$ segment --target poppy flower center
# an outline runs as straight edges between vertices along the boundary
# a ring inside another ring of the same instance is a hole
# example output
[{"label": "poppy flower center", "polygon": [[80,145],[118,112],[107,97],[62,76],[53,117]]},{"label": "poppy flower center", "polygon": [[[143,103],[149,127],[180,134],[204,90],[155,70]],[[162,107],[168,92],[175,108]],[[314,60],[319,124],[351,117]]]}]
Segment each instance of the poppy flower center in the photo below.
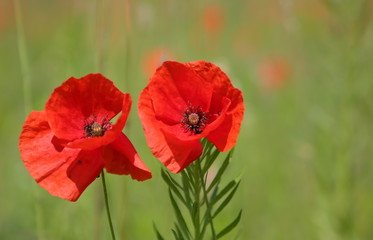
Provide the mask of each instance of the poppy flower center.
[{"label": "poppy flower center", "polygon": [[100,123],[95,116],[94,116],[84,121],[84,129],[83,127],[84,133],[84,137],[88,138],[93,137],[99,137],[104,135],[107,130],[111,128],[111,123],[107,120],[106,116]]},{"label": "poppy flower center", "polygon": [[203,112],[201,107],[199,106],[196,108],[190,104],[189,105],[184,111],[182,114],[183,118],[181,120],[181,127],[184,128],[185,132],[189,132],[192,134],[201,134],[206,125],[207,119],[208,121],[207,112]]},{"label": "poppy flower center", "polygon": [[188,118],[190,124],[193,125],[197,125],[199,120],[199,118],[198,114],[194,113],[193,113],[189,115]]}]

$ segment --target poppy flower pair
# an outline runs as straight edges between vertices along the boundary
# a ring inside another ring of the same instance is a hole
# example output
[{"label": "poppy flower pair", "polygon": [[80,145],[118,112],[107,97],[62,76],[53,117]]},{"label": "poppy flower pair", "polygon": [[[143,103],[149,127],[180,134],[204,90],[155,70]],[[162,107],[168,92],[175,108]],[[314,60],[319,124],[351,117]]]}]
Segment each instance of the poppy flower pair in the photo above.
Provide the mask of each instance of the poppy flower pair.
[{"label": "poppy flower pair", "polygon": [[[104,167],[108,173],[130,175],[134,180],[143,181],[151,178],[151,173],[142,161],[128,138],[122,133],[131,107],[131,96],[123,93],[114,86],[112,82],[100,74],[90,74],[80,79],[70,78],[54,90],[47,102],[43,111],[33,111],[25,120],[19,143],[19,147],[24,164],[36,182],[51,194],[75,202],[85,189],[100,173]],[[201,138],[207,137],[220,151],[227,151],[235,145],[243,115],[244,108],[241,91],[233,87],[229,79],[216,65],[202,61],[189,63],[165,62],[156,72],[140,96],[138,107],[147,142],[153,153],[169,170],[175,173],[179,172],[200,156],[202,152]],[[110,121],[119,114],[115,124]]]}]

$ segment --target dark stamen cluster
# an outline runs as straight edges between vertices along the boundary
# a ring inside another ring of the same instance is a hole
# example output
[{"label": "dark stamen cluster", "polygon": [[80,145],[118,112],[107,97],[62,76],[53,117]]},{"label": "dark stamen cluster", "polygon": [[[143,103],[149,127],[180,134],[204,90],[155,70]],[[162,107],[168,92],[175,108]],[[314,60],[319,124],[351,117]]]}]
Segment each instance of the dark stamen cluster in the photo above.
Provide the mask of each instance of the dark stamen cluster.
[{"label": "dark stamen cluster", "polygon": [[83,126],[84,133],[84,137],[89,138],[94,137],[98,137],[103,136],[106,131],[111,128],[112,125],[111,124],[107,119],[106,117],[101,120],[102,121],[97,121],[97,117],[96,116],[92,116],[84,121],[84,128]]},{"label": "dark stamen cluster", "polygon": [[181,120],[181,125],[185,130],[185,132],[189,132],[192,134],[201,134],[206,125],[207,119],[208,121],[207,112],[203,112],[200,106],[196,108],[190,104],[189,105],[182,114],[183,118]]}]

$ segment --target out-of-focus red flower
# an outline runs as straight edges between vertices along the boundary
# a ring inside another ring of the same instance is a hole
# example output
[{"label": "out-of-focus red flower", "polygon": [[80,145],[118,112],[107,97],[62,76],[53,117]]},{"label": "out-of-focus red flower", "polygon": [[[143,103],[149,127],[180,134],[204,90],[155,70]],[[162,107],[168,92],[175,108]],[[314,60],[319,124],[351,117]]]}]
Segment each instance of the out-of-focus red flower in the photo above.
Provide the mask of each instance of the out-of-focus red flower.
[{"label": "out-of-focus red flower", "polygon": [[148,52],[145,56],[143,62],[143,67],[144,71],[148,77],[152,76],[152,75],[158,67],[162,65],[163,62],[170,60],[174,60],[175,58],[174,54],[169,50],[165,48],[157,48]]},{"label": "out-of-focus red flower", "polygon": [[13,17],[14,11],[12,1],[1,1],[0,4],[0,33],[9,28],[11,24],[13,24],[12,20],[14,19],[14,15]]},{"label": "out-of-focus red flower", "polygon": [[142,92],[139,99],[138,108],[140,118],[142,122],[147,142],[153,153],[171,172],[178,173],[199,157],[202,152],[202,146],[199,140],[205,137],[221,151],[228,151],[235,145],[239,132],[244,113],[244,106],[242,92],[231,84],[230,80],[222,70],[214,64],[202,61],[182,63],[167,61],[160,67],[152,77],[148,85]]},{"label": "out-of-focus red flower", "polygon": [[[130,174],[132,178],[141,181],[151,178],[151,173],[141,160],[131,142],[122,132],[126,122],[132,103],[130,95],[117,89],[112,82],[100,74],[90,74],[80,79],[71,77],[59,87],[54,90],[46,104],[44,111],[33,111],[25,120],[19,142],[21,157],[27,169],[38,184],[47,190],[51,194],[72,201],[76,201],[88,185],[100,175],[101,170],[105,168],[107,172],[115,174]],[[115,125],[109,121],[120,113]]]},{"label": "out-of-focus red flower", "polygon": [[224,23],[225,13],[224,15],[224,10],[222,6],[217,4],[210,4],[205,7],[205,9],[203,13],[203,24],[205,31],[209,34],[214,35],[218,34],[222,27]]},{"label": "out-of-focus red flower", "polygon": [[280,88],[287,82],[289,78],[291,73],[291,69],[289,63],[282,59],[278,58],[276,59],[269,59],[262,62],[259,66],[259,71],[260,83],[262,87],[266,90],[275,90]]}]

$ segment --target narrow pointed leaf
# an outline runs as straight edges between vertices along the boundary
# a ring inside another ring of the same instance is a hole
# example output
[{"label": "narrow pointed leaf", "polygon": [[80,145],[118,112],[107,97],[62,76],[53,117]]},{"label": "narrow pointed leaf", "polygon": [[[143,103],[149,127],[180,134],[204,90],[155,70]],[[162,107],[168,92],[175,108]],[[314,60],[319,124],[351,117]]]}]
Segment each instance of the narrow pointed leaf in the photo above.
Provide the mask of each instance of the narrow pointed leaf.
[{"label": "narrow pointed leaf", "polygon": [[167,175],[171,182],[176,186],[181,189],[182,189],[182,186],[175,180],[174,179],[168,171],[163,170],[162,172],[166,175]]},{"label": "narrow pointed leaf", "polygon": [[205,160],[205,164],[202,170],[202,174],[204,175],[215,161],[219,155],[220,153],[221,152],[217,149],[215,149],[213,153],[207,157],[206,162]]},{"label": "narrow pointed leaf", "polygon": [[204,147],[204,150],[202,156],[199,158],[204,159],[207,155],[208,157],[211,153],[211,151],[214,145],[212,143],[208,142],[207,143]]},{"label": "narrow pointed leaf", "polygon": [[[175,222],[176,231],[178,238],[179,236],[178,240],[185,240],[185,239],[180,229],[176,223]],[[189,236],[188,239],[190,239]]]},{"label": "narrow pointed leaf", "polygon": [[218,239],[222,237],[227,234],[237,226],[240,220],[242,212],[242,210],[241,210],[236,218],[227,226],[220,232],[217,235],[217,237]]},{"label": "narrow pointed leaf", "polygon": [[187,175],[191,185],[194,186],[194,182],[193,173],[191,169],[192,165],[193,164],[189,165],[186,169],[185,167],[186,171],[185,172]]},{"label": "narrow pointed leaf", "polygon": [[225,207],[231,200],[233,197],[240,183],[240,181],[239,181],[232,191],[229,194],[219,206],[216,210],[212,217],[213,218],[215,218]]},{"label": "narrow pointed leaf", "polygon": [[208,225],[212,222],[212,218],[210,218],[208,211],[206,211],[203,218],[203,225],[201,233],[201,235],[202,239],[204,235]]},{"label": "narrow pointed leaf", "polygon": [[186,202],[190,203],[192,202],[191,198],[191,194],[193,194],[193,190],[191,186],[190,187],[190,182],[189,182],[187,174],[183,171],[182,173],[181,171],[182,179],[182,180],[184,195]]},{"label": "narrow pointed leaf", "polygon": [[194,226],[197,226],[195,225],[199,224],[199,214],[197,214],[199,210],[197,204],[194,202],[192,206],[192,218]]},{"label": "narrow pointed leaf", "polygon": [[217,195],[219,190],[220,185],[218,184],[220,184],[220,180],[219,180],[215,187],[214,188],[214,189],[211,195],[210,199],[212,200],[212,199],[216,198]]},{"label": "narrow pointed leaf", "polygon": [[215,185],[221,178],[222,174],[224,173],[226,169],[229,164],[229,162],[231,158],[231,154],[229,153],[225,159],[222,165],[219,169],[217,173],[207,190],[207,192],[210,192],[211,190]]},{"label": "narrow pointed leaf", "polygon": [[170,189],[169,190],[169,194],[171,201],[173,207],[178,221],[178,223],[181,229],[185,236],[189,238],[190,237],[190,233],[186,223],[184,217],[183,217],[181,212]]},{"label": "narrow pointed leaf", "polygon": [[185,200],[177,187],[173,183],[170,176],[168,175],[162,170],[162,174],[161,172],[162,177],[166,183],[167,183],[169,187],[182,202],[186,207],[189,207],[190,204],[187,202]]},{"label": "narrow pointed leaf", "polygon": [[217,197],[212,198],[210,203],[212,204],[210,205],[215,205],[221,198],[231,190],[235,188],[236,186],[237,184],[238,186],[239,181],[235,180],[233,180],[229,182],[216,196]]},{"label": "narrow pointed leaf", "polygon": [[171,229],[172,232],[175,239],[176,240],[182,239],[177,235],[177,234],[175,230],[173,229]]},{"label": "narrow pointed leaf", "polygon": [[165,240],[158,230],[154,222],[153,221],[153,226],[155,233],[156,231],[157,240]]}]

